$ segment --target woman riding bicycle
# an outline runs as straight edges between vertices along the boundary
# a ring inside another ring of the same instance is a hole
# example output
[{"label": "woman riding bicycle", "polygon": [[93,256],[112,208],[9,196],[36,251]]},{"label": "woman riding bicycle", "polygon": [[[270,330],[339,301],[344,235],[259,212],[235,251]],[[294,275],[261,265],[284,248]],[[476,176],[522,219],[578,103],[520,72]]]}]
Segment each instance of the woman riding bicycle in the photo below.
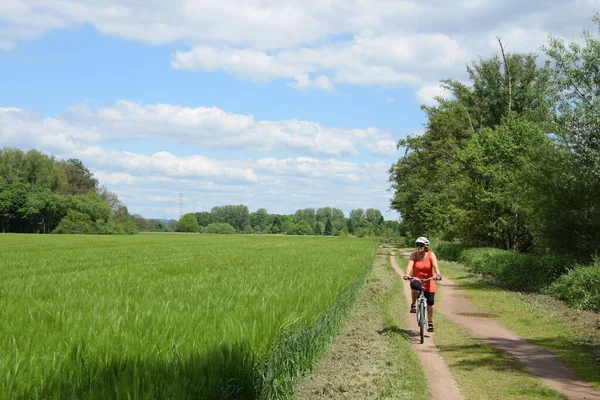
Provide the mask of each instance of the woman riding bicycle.
[{"label": "woman riding bicycle", "polygon": [[[435,254],[429,250],[430,241],[425,237],[419,237],[416,241],[417,251],[411,254],[404,279],[413,276],[411,280],[412,298],[412,302],[410,308],[410,313],[416,313],[415,303],[420,291],[421,285],[420,279],[424,279],[434,276],[437,281],[442,279]],[[427,314],[429,318],[428,325],[428,332],[434,332],[433,319],[434,300],[436,289],[436,284],[434,280],[430,280],[423,283],[424,292],[427,302]]]}]

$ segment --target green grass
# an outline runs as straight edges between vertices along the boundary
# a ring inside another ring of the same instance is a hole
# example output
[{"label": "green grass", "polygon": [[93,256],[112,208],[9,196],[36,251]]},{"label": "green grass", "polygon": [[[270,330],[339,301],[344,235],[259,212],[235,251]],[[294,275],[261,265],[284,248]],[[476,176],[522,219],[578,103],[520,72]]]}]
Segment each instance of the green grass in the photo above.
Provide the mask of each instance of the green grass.
[{"label": "green grass", "polygon": [[527,339],[534,344],[553,352],[567,364],[573,368],[579,377],[593,385],[596,389],[600,389],[600,368],[592,353],[581,343],[575,338],[581,336],[571,328],[552,316],[541,307],[529,301],[527,295],[500,289],[480,279],[465,267],[459,264],[446,262],[440,262],[441,273],[455,281],[464,290],[475,307],[498,314],[497,320],[521,336]]},{"label": "green grass", "polygon": [[330,238],[179,235],[97,236],[0,235],[0,380],[0,398],[218,398],[285,398],[294,379],[316,360],[342,322],[373,260],[376,246],[371,240]]}]

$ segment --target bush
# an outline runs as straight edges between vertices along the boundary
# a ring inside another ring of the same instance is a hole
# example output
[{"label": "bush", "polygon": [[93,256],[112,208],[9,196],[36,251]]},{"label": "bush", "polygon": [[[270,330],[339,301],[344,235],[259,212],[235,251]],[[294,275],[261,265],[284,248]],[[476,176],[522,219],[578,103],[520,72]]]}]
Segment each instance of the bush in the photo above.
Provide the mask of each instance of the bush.
[{"label": "bush", "polygon": [[193,214],[189,213],[184,215],[176,224],[176,230],[179,232],[185,232],[189,233],[198,232],[199,228],[199,225],[196,218]]},{"label": "bush", "polygon": [[97,228],[95,223],[91,219],[89,215],[75,210],[69,209],[66,216],[62,218],[58,226],[54,229],[53,233],[62,234],[93,234],[97,233]]},{"label": "bush", "polygon": [[574,268],[550,285],[544,292],[566,302],[569,306],[581,309],[585,309],[600,312],[600,261],[597,260],[593,266],[581,266]]},{"label": "bush", "polygon": [[479,272],[492,275],[498,284],[509,289],[538,292],[552,283],[567,270],[567,264],[558,257],[550,256],[539,256],[492,248],[472,248],[461,251],[458,261]]},{"label": "bush", "polygon": [[458,261],[461,253],[470,247],[465,244],[457,242],[434,241],[431,248],[438,257],[450,261]]},{"label": "bush", "polygon": [[214,223],[210,224],[204,228],[202,228],[202,233],[219,234],[233,234],[236,232],[234,227],[227,223]]},{"label": "bush", "polygon": [[440,241],[433,244],[432,249],[440,259],[460,262],[475,271],[493,277],[495,283],[508,289],[538,292],[547,287],[567,271],[568,266],[567,262],[559,257],[546,255],[540,256],[493,248],[473,248],[461,243]]}]

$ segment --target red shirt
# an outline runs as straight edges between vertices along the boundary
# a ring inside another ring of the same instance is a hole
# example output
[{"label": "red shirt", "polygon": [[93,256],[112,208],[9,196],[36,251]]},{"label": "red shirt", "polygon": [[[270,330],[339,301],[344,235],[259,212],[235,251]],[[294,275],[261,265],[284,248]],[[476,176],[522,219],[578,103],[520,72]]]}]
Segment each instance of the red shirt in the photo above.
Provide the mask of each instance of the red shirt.
[{"label": "red shirt", "polygon": [[[421,260],[419,260],[419,252],[413,253],[413,258],[414,262],[412,275],[417,278],[423,279],[431,277],[435,275],[432,266],[430,256],[430,252],[426,252],[424,258]],[[435,281],[431,280],[423,283],[424,291],[435,293],[436,291],[436,285]]]}]

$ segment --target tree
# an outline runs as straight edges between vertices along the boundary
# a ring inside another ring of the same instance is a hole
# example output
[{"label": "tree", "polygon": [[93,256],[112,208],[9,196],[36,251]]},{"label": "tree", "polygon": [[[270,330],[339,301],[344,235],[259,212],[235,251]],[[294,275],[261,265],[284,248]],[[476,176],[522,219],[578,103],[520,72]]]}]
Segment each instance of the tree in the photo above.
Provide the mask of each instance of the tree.
[{"label": "tree", "polygon": [[323,235],[324,231],[325,225],[323,222],[317,221],[319,222],[315,222],[315,224],[313,228],[313,231],[315,235]]},{"label": "tree", "polygon": [[37,190],[28,195],[25,206],[22,209],[23,216],[30,221],[31,226],[35,227],[39,226],[42,233],[49,233],[53,231],[66,213],[65,202],[60,196],[47,189]]},{"label": "tree", "polygon": [[194,214],[198,223],[199,227],[205,227],[212,223],[211,214],[210,212],[206,211],[202,212],[197,212]]},{"label": "tree", "polygon": [[254,212],[249,215],[250,224],[256,232],[264,232],[268,227],[271,222],[272,217],[270,216],[265,208],[260,208]]},{"label": "tree", "polygon": [[296,224],[296,234],[299,235],[312,235],[313,233],[313,229],[306,220],[303,220]]},{"label": "tree", "polygon": [[347,230],[350,234],[354,234],[356,229],[357,224],[355,220],[350,218],[347,221]]},{"label": "tree", "polygon": [[467,68],[472,85],[450,80],[442,81],[452,96],[448,100],[438,99],[438,105],[422,107],[427,117],[426,130],[423,135],[408,137],[397,144],[405,149],[405,155],[390,168],[390,179],[395,192],[391,207],[400,212],[404,224],[413,236],[426,235],[451,239],[456,238],[477,244],[524,250],[531,246],[533,235],[530,195],[531,185],[529,178],[522,172],[534,170],[540,164],[538,154],[527,146],[541,146],[548,149],[548,138],[543,134],[549,125],[555,94],[549,83],[550,72],[548,66],[537,67],[535,55],[506,54],[502,48],[502,55],[480,60]]},{"label": "tree", "polygon": [[298,223],[301,221],[305,221],[309,223],[309,225],[313,225],[316,221],[316,214],[314,208],[306,208],[304,209],[300,209],[296,211],[294,215],[295,217],[295,222]]},{"label": "tree", "polygon": [[108,204],[113,212],[117,211],[124,206],[115,193],[111,192],[104,186],[100,186],[97,192],[100,197]]},{"label": "tree", "polygon": [[270,229],[269,233],[274,234],[278,234],[283,232],[283,227],[281,219],[279,215],[275,215],[273,219],[273,222]]},{"label": "tree", "polygon": [[376,228],[383,223],[384,219],[380,211],[372,208],[368,208],[365,212],[366,219]]},{"label": "tree", "polygon": [[96,178],[94,178],[92,173],[83,164],[79,159],[68,159],[67,161],[62,163],[64,172],[66,176],[66,182],[63,186],[59,188],[59,193],[64,194],[85,194],[95,192],[98,182]]},{"label": "tree", "polygon": [[[571,254],[579,258],[588,259],[600,252],[600,73],[598,69],[600,62],[600,15],[596,13],[592,19],[596,27],[596,36],[584,30],[582,44],[572,43],[565,45],[564,41],[551,36],[548,46],[543,48],[553,63],[552,84],[559,96],[553,137],[557,150],[556,154],[549,153],[545,162],[539,172],[547,176],[537,176],[539,201],[536,205],[537,222],[544,245],[564,254]],[[548,164],[557,162],[561,164]]]},{"label": "tree", "polygon": [[234,227],[238,231],[242,231],[244,226],[249,222],[249,211],[247,206],[243,205],[227,205],[223,206],[216,206],[211,209],[211,219],[213,223],[228,223]]},{"label": "tree", "polygon": [[360,221],[366,217],[365,214],[364,210],[360,208],[356,209],[354,209],[350,210],[349,216],[349,220],[350,219],[354,221],[354,223],[358,224]]},{"label": "tree", "polygon": [[333,227],[332,226],[331,219],[329,218],[327,218],[324,229],[324,233],[322,233],[326,236],[331,236]]},{"label": "tree", "polygon": [[176,228],[178,232],[187,232],[189,233],[198,232],[199,226],[196,218],[194,214],[189,213],[184,215],[183,215],[181,219],[177,222],[177,226]]},{"label": "tree", "polygon": [[281,216],[282,229],[282,233],[289,234],[296,234],[296,225],[294,221],[294,217],[290,215],[285,215]]},{"label": "tree", "polygon": [[332,208],[330,207],[323,207],[316,210],[316,220],[325,223],[326,220],[332,218]]}]

